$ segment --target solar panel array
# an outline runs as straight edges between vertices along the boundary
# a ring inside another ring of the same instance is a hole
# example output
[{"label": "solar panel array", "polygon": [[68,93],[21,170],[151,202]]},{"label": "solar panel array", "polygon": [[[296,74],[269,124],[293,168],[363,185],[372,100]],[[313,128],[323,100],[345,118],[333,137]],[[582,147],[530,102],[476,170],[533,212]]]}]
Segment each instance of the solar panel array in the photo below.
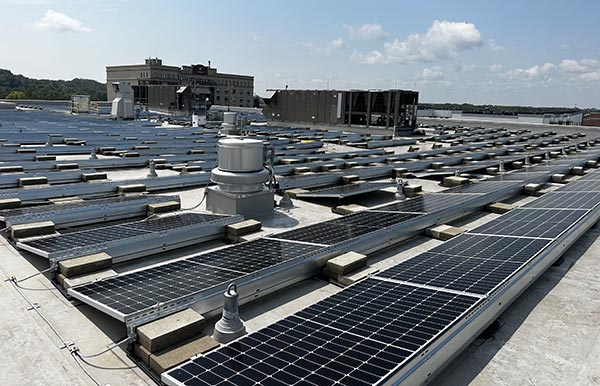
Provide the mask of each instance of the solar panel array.
[{"label": "solar panel array", "polygon": [[259,239],[219,250],[164,264],[108,279],[97,281],[77,287],[77,292],[95,302],[101,303],[120,314],[125,315],[146,309],[160,303],[187,296],[196,292],[229,282],[243,275],[255,272],[301,256],[306,256],[320,248],[318,247],[291,242],[263,239]]},{"label": "solar panel array", "polygon": [[178,197],[173,196],[169,197],[161,196],[151,196],[146,195],[142,196],[124,196],[82,201],[66,202],[58,204],[54,204],[34,206],[29,206],[25,208],[17,208],[0,210],[0,219],[32,214],[41,214],[47,212],[59,210],[62,211],[93,206],[108,205],[125,202],[149,202],[172,200],[178,200]]},{"label": "solar panel array", "polygon": [[473,199],[475,195],[469,194],[441,193],[433,193],[403,201],[393,203],[369,209],[370,211],[393,212],[426,213],[431,213],[457,205],[464,203]]},{"label": "solar panel array", "polygon": [[[549,246],[560,241],[564,231],[577,226],[584,217],[590,214],[591,198],[582,200],[575,196],[575,202],[583,203],[583,208],[559,209],[545,209],[527,208],[514,210],[468,233],[456,237],[424,253],[391,267],[376,275],[332,295],[297,313],[207,354],[200,355],[162,374],[162,380],[171,385],[205,385],[216,384],[239,385],[251,384],[272,385],[363,385],[380,384],[408,364],[477,306],[502,283],[506,282],[526,265],[542,255]],[[558,190],[565,202],[572,202],[569,190]],[[600,203],[598,199],[593,207],[597,210]],[[600,180],[594,183],[600,189]]]},{"label": "solar panel array", "polygon": [[192,386],[224,384],[233,385],[344,385],[363,386],[371,385],[402,367],[425,343],[438,336],[451,324],[463,316],[480,299],[473,297],[453,294],[405,285],[399,285],[371,279],[367,279],[302,311],[207,355],[199,357],[174,370],[168,371],[168,377],[183,385]]},{"label": "solar panel array", "polygon": [[49,254],[57,254],[63,253],[80,248],[89,248],[95,245],[101,246],[107,243],[169,230],[177,228],[183,228],[223,219],[225,216],[218,215],[195,213],[183,213],[178,215],[172,216],[153,218],[129,223],[121,224],[64,234],[21,242],[20,245]]},{"label": "solar panel array", "polygon": [[297,196],[301,198],[305,197],[310,198],[328,197],[341,198],[353,196],[368,193],[395,186],[395,182],[363,182],[361,183],[353,184],[316,189],[305,193],[298,193]]},{"label": "solar panel array", "polygon": [[[368,211],[352,214],[328,221],[272,235],[265,239],[272,242],[279,242],[283,245],[298,245],[306,251],[306,255],[298,255],[297,258],[321,251],[325,248],[342,248],[341,245],[355,241],[367,235],[385,234],[392,227],[401,232],[402,226],[425,215],[437,215],[439,210],[462,211],[472,199],[480,201],[487,191],[495,193],[502,189],[513,188],[519,189],[525,182],[517,180],[513,181],[490,181],[472,184],[473,193],[441,193],[431,194],[387,205]],[[135,280],[128,282],[128,277],[134,274],[124,274],[112,279],[101,280],[95,283],[69,289],[69,294],[88,302],[90,293],[95,294],[91,303],[102,310],[111,310],[119,305],[112,301],[111,296],[118,295],[123,299],[131,297],[147,300],[137,302],[145,307],[149,304],[157,304],[152,291],[148,291],[145,281],[151,282],[158,288],[163,282],[165,287],[171,286],[171,278],[158,273],[170,270],[169,263],[161,267],[145,269],[135,273]],[[207,265],[195,263],[209,255],[201,254],[186,263],[176,262],[175,270],[179,269],[179,265],[185,265],[185,271],[200,278],[211,277],[205,285],[186,288],[186,294],[192,294],[228,282],[234,278],[240,280],[243,274],[254,273],[272,266],[272,262],[267,259],[262,263],[264,248],[254,242],[249,244],[245,254],[249,255],[252,269],[244,270],[236,268],[221,275],[219,269],[231,266],[227,259],[221,259],[222,265],[211,263]],[[222,253],[230,253],[233,260],[244,243],[223,249]],[[180,295],[176,292],[163,291],[161,299],[168,298],[174,302]],[[101,285],[105,282],[113,283],[107,297]],[[131,231],[141,231],[136,228]],[[128,286],[121,288],[121,284]]]}]

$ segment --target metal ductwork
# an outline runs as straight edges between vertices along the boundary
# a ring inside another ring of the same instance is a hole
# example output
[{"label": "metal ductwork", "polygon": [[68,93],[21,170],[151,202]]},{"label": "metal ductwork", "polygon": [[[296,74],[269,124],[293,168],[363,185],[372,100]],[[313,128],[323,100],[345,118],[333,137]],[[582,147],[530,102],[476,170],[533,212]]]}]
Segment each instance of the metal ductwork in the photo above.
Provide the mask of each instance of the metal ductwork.
[{"label": "metal ductwork", "polygon": [[270,212],[274,206],[274,193],[264,185],[271,179],[271,174],[268,169],[264,167],[264,154],[262,141],[247,138],[229,137],[218,140],[218,166],[211,171],[211,179],[217,186],[209,187],[207,193],[207,209],[216,213],[231,214],[238,214],[249,216]]}]

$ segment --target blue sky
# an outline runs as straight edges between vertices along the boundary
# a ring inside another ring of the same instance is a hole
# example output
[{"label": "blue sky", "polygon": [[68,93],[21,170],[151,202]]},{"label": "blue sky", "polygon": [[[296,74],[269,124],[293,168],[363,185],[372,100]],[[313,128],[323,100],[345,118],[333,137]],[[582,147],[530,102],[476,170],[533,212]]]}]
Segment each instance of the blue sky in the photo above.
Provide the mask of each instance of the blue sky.
[{"label": "blue sky", "polygon": [[3,32],[0,42],[0,67],[35,78],[66,79],[82,77],[105,81],[105,65],[141,63],[148,56],[160,56],[165,64],[177,65],[210,62],[220,71],[255,75],[255,91],[260,95],[268,88],[309,88],[313,89],[394,88],[418,89],[422,102],[443,102],[514,105],[600,107],[600,1],[410,1],[260,1],[160,1],[114,0],[102,1],[0,0],[0,22]]}]

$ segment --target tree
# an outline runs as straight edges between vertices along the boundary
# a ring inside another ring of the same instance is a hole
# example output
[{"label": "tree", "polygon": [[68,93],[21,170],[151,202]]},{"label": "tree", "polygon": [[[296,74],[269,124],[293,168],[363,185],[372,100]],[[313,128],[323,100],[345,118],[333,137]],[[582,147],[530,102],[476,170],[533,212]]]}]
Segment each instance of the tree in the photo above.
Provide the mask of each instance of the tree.
[{"label": "tree", "polygon": [[25,93],[19,90],[12,90],[6,97],[6,99],[25,99]]}]

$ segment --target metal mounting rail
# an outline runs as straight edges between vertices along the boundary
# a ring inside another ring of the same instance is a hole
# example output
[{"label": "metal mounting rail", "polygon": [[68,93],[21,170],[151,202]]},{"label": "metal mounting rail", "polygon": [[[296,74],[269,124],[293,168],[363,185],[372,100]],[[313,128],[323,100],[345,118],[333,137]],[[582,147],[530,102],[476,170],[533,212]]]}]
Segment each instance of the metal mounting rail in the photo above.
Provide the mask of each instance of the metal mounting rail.
[{"label": "metal mounting rail", "polygon": [[[156,222],[166,218],[176,218],[180,216],[192,215],[203,216],[197,213],[184,213],[129,223],[125,223],[112,226],[55,236],[24,239],[17,242],[17,248],[28,251],[37,255],[48,259],[53,266],[59,261],[100,252],[105,252],[111,256],[116,263],[196,244],[223,237],[227,225],[244,220],[242,216],[216,215],[211,214],[209,219],[182,226],[169,227],[158,230],[139,231],[131,235],[126,231],[139,229],[135,225],[151,222]],[[37,246],[42,242],[51,241],[62,237],[76,238],[80,236],[82,241],[91,240],[86,244],[74,245],[67,249],[53,250]],[[101,232],[114,233],[102,242],[97,242],[94,233],[99,233],[98,238],[102,239]]]},{"label": "metal mounting rail", "polygon": [[39,172],[31,173],[20,173],[0,174],[0,189],[18,187],[20,178],[39,177],[46,177],[49,184],[60,184],[81,182],[81,175],[84,173],[90,173],[95,172],[95,169],[75,169],[77,170],[57,171],[50,171],[43,173]]},{"label": "metal mounting rail", "polygon": [[0,190],[0,198],[18,198],[22,201],[35,201],[61,197],[76,196],[81,196],[116,195],[118,186],[136,184],[143,184],[149,192],[179,188],[200,186],[209,183],[210,173],[203,172],[181,175],[134,179],[119,181],[85,183],[71,184],[63,186],[59,185],[44,187],[24,189],[10,189]]},{"label": "metal mounting rail", "polygon": [[89,200],[81,202],[54,204],[45,205],[23,208],[0,210],[0,220],[5,228],[17,224],[21,224],[49,220],[53,222],[58,229],[116,220],[146,215],[148,204],[172,201],[180,202],[179,196],[148,195],[142,194],[138,196],[122,196],[113,198]]}]

